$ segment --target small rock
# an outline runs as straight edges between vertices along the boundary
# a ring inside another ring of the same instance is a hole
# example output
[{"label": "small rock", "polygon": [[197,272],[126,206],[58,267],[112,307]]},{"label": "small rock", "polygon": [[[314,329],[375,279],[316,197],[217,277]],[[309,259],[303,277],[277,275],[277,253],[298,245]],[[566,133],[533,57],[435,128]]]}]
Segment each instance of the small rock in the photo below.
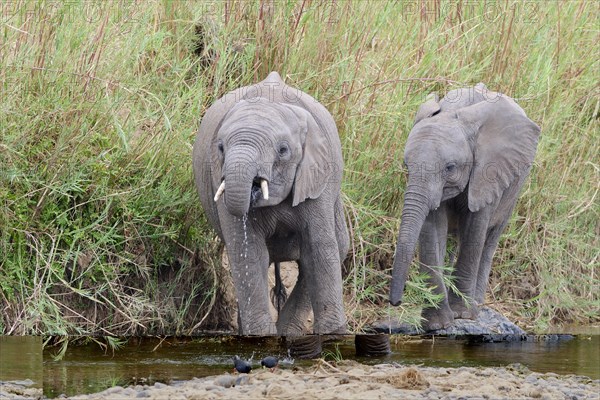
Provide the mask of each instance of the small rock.
[{"label": "small rock", "polygon": [[26,379],[24,380],[20,380],[8,381],[8,383],[10,383],[21,386],[30,386],[34,384],[34,383],[35,382],[30,379]]},{"label": "small rock", "polygon": [[218,377],[214,380],[213,384],[219,386],[226,388],[231,388],[229,387],[235,386],[236,381],[236,377],[229,375],[223,375]]},{"label": "small rock", "polygon": [[123,392],[123,387],[119,386],[116,386],[109,388],[104,391],[105,394],[109,394],[120,393],[122,390]]},{"label": "small rock", "polygon": [[362,369],[358,368],[354,368],[349,370],[346,372],[350,375],[358,375],[360,376],[365,375],[365,371]]},{"label": "small rock", "polygon": [[427,398],[430,400],[436,400],[440,399],[440,394],[432,391],[428,393]]},{"label": "small rock", "polygon": [[151,396],[150,391],[146,390],[141,390],[143,391],[139,391],[136,396],[138,398],[146,398]]},{"label": "small rock", "polygon": [[247,375],[241,375],[243,376],[239,376],[235,381],[234,387],[235,386],[239,386],[246,385],[249,383],[250,377]]},{"label": "small rock", "polygon": [[204,389],[207,391],[218,391],[223,390],[223,387],[214,385],[207,385]]},{"label": "small rock", "polygon": [[169,386],[165,384],[160,382],[155,382],[154,387],[158,389],[159,389]]},{"label": "small rock", "polygon": [[535,384],[539,381],[538,377],[532,374],[526,377],[525,380],[526,383]]}]

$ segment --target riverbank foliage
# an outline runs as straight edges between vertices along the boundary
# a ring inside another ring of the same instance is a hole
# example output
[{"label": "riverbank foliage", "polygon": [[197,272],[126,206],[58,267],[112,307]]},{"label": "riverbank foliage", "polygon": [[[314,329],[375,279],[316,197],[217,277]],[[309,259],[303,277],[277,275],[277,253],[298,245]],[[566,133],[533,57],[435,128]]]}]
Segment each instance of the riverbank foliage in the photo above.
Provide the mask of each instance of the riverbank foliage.
[{"label": "riverbank foliage", "polygon": [[597,323],[600,303],[598,281],[600,149],[598,118],[600,105],[597,50],[599,9],[595,2],[527,2],[411,1],[395,2],[335,1],[226,1],[220,2],[178,1],[124,2],[7,2],[0,5],[0,267],[0,333],[9,334],[87,335],[176,334],[226,328],[231,306],[223,303],[221,248],[202,213],[192,180],[191,151],[196,129],[206,108],[229,90],[261,80],[274,69],[290,84],[310,93],[330,110],[339,128],[346,165],[343,189],[353,244],[345,268],[346,307],[351,330],[359,330],[374,319],[393,315],[412,323],[418,321],[418,305],[433,299],[415,270],[405,303],[397,309],[387,305],[388,285],[406,178],[402,165],[403,147],[417,108],[428,93],[484,82],[491,89],[513,96],[542,130],[536,161],[495,257],[488,302],[524,325],[539,331],[557,323]]}]

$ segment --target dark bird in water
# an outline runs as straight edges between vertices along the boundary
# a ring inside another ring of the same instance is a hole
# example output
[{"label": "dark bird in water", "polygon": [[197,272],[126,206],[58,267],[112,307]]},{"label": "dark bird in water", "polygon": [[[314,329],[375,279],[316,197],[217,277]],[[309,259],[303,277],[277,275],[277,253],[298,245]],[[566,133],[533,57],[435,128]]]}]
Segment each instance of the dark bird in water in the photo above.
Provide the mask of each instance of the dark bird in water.
[{"label": "dark bird in water", "polygon": [[236,355],[233,359],[234,363],[234,370],[240,373],[249,373],[252,369],[251,365],[248,361],[241,359],[240,358],[240,357]]},{"label": "dark bird in water", "polygon": [[278,366],[278,357],[268,356],[261,360],[261,366],[268,368],[272,371]]}]

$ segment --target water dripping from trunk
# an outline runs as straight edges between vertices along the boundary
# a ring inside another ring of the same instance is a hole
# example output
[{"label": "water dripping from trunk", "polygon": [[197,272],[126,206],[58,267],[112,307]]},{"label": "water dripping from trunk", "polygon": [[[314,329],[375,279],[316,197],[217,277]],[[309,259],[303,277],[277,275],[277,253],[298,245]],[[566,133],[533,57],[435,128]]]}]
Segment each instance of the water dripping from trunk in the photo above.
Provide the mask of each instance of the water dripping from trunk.
[{"label": "water dripping from trunk", "polygon": [[[246,212],[243,216],[242,220],[243,230],[244,236],[242,244],[243,251],[243,255],[245,267],[245,279],[247,279],[248,275],[248,262],[247,258],[248,246],[248,233],[247,231],[248,215]],[[247,306],[249,306],[251,301],[251,297],[247,297]],[[245,283],[249,286],[249,282]]]},{"label": "water dripping from trunk", "polygon": [[[242,218],[243,230],[244,236],[242,244],[243,252],[243,256],[246,261],[247,258],[248,242],[247,231],[247,227],[248,217],[247,213],[245,213]],[[246,264],[246,270],[247,268],[247,262]]]}]

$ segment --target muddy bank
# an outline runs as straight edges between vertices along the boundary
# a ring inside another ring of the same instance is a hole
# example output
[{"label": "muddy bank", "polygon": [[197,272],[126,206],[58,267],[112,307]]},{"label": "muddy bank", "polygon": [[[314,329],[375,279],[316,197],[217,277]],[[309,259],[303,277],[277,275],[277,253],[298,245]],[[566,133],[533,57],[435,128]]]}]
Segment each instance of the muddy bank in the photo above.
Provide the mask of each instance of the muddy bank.
[{"label": "muddy bank", "polygon": [[168,385],[157,383],[151,386],[139,385],[128,387],[114,387],[99,393],[70,397],[81,400],[132,398],[163,399],[280,399],[387,399],[391,398],[414,399],[600,399],[600,381],[578,376],[563,376],[551,373],[534,373],[518,364],[502,368],[440,368],[384,364],[369,366],[352,361],[331,362],[317,361],[314,366],[305,368],[281,369],[271,372],[267,370],[256,370],[247,375],[225,374],[175,383]]}]

